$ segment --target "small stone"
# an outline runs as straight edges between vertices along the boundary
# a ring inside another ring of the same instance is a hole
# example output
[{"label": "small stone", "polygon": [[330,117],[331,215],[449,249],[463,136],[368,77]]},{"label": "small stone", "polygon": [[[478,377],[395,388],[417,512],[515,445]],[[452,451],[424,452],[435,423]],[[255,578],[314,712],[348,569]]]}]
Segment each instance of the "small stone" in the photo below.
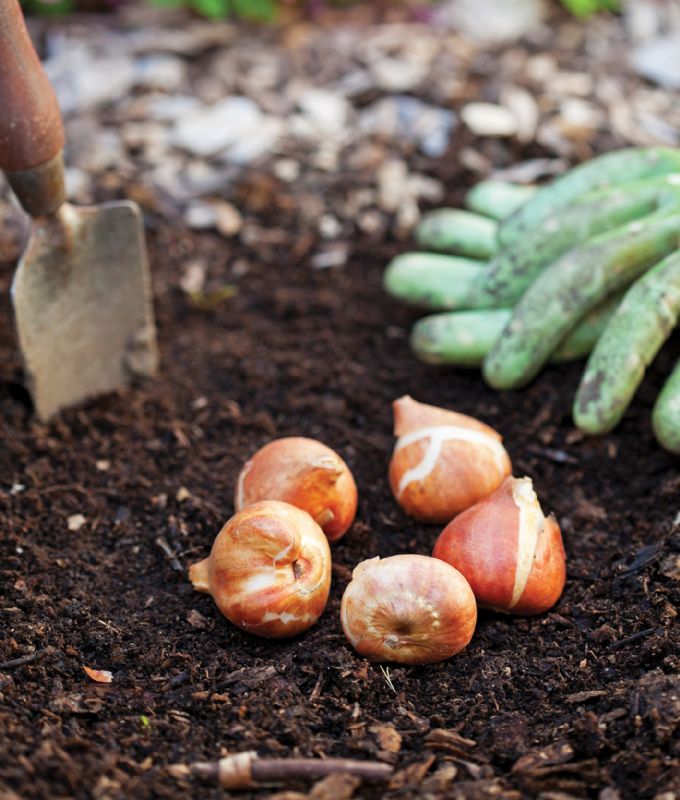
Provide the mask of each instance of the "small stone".
[{"label": "small stone", "polygon": [[287,183],[290,183],[296,180],[300,176],[300,163],[291,158],[281,158],[276,161],[273,166],[273,173],[278,179]]},{"label": "small stone", "polygon": [[459,159],[460,163],[465,169],[483,176],[488,176],[492,169],[493,165],[489,158],[484,155],[477,150],[471,147],[465,147],[460,150]]},{"label": "small stone", "polygon": [[523,36],[537,29],[546,15],[546,6],[543,0],[486,0],[483,9],[483,21],[480,17],[480,9],[479,0],[447,0],[435,14],[435,22],[454,29],[473,41],[488,44],[499,44],[505,42],[515,42]]},{"label": "small stone", "polygon": [[401,160],[393,159],[386,162],[378,171],[377,177],[379,197],[379,204],[382,209],[389,212],[393,212],[397,210],[403,195],[404,189],[408,176],[408,169],[406,163]]},{"label": "small stone", "polygon": [[426,79],[429,71],[429,65],[422,62],[401,60],[394,58],[384,57],[370,64],[370,70],[380,89],[391,92],[402,92],[413,90]]},{"label": "small stone", "polygon": [[592,78],[588,73],[570,72],[557,72],[551,77],[547,89],[554,97],[561,97],[568,95],[583,97],[588,97],[592,95],[594,87]]},{"label": "small stone", "polygon": [[515,135],[518,129],[517,121],[511,111],[502,106],[489,103],[475,102],[467,105],[461,110],[461,118],[468,128],[476,135],[492,137],[509,137]]},{"label": "small stone", "polygon": [[593,104],[579,98],[566,98],[560,106],[561,124],[560,126],[564,132],[577,134],[582,132],[586,133],[595,130],[604,123],[603,115],[600,109]]},{"label": "small stone", "polygon": [[193,96],[179,95],[154,97],[149,100],[145,110],[145,115],[147,118],[161,122],[173,122],[181,117],[185,117],[196,111],[202,107],[200,101]]},{"label": "small stone", "polygon": [[360,213],[357,222],[359,229],[363,232],[370,235],[379,233],[385,229],[385,217],[376,209],[370,209]]},{"label": "small stone", "polygon": [[531,94],[523,88],[515,86],[506,86],[500,96],[504,107],[508,108],[514,116],[517,124],[517,138],[522,142],[529,142],[533,140],[538,126],[539,114],[537,103]]},{"label": "small stone", "polygon": [[105,472],[109,470],[111,465],[110,460],[106,459],[95,460],[95,466],[98,471]]},{"label": "small stone", "polygon": [[312,256],[310,261],[311,265],[314,269],[320,270],[344,266],[347,261],[349,253],[349,248],[347,243],[342,242],[330,245]]},{"label": "small stone", "polygon": [[334,216],[330,214],[324,214],[319,220],[318,228],[321,235],[324,239],[336,239],[342,234],[342,226],[339,220]]},{"label": "small stone", "polygon": [[225,155],[225,160],[233,164],[244,165],[270,153],[274,148],[283,134],[285,129],[283,120],[270,116],[263,116],[258,123],[245,133],[230,147]]},{"label": "small stone", "polygon": [[195,230],[206,230],[214,228],[216,225],[217,216],[215,208],[212,204],[206,201],[197,200],[189,203],[184,213],[184,220],[189,227]]},{"label": "small stone", "polygon": [[178,119],[171,137],[171,143],[196,155],[204,157],[215,155],[251,136],[256,135],[258,127],[262,122],[263,115],[254,101],[246,97],[235,96],[225,98],[210,106],[189,112]]},{"label": "small stone", "polygon": [[121,127],[121,134],[124,145],[129,149],[144,150],[146,157],[165,157],[167,148],[167,127],[159,122],[153,122],[128,122]]},{"label": "small stone", "polygon": [[360,128],[368,133],[392,139],[396,141],[402,140],[415,143],[425,155],[434,158],[441,157],[448,147],[451,134],[455,128],[457,120],[453,111],[430,105],[407,95],[397,95],[392,97],[382,98],[370,106],[362,113],[359,123]]},{"label": "small stone", "polygon": [[67,124],[67,158],[71,167],[78,167],[89,175],[97,174],[111,168],[119,169],[127,160],[127,155],[119,131],[113,128],[100,126],[93,119],[85,117],[72,120]]},{"label": "small stone", "polygon": [[306,118],[318,132],[335,136],[344,133],[350,111],[350,107],[346,99],[342,95],[325,89],[311,88],[304,91],[298,98],[298,105]]},{"label": "small stone", "polygon": [[69,531],[75,532],[79,531],[82,526],[86,523],[86,519],[84,515],[79,513],[72,515],[67,518],[67,524]]},{"label": "small stone", "polygon": [[62,113],[66,116],[126,97],[134,85],[136,77],[133,60],[126,56],[100,56],[82,43],[70,42],[70,46],[65,46],[45,62],[44,66],[57,96]]},{"label": "small stone", "polygon": [[239,233],[242,227],[243,221],[240,213],[234,205],[224,200],[212,201],[212,205],[215,213],[215,226],[218,232],[225,237],[231,237]]},{"label": "small stone", "polygon": [[185,486],[181,486],[177,492],[175,498],[177,502],[181,503],[192,497],[191,493]]},{"label": "small stone", "polygon": [[157,54],[142,57],[135,61],[135,85],[149,89],[156,89],[170,92],[179,90],[185,82],[187,70],[187,66],[185,61],[170,55]]},{"label": "small stone", "polygon": [[554,76],[558,69],[558,65],[557,61],[553,55],[548,53],[541,53],[530,58],[527,62],[526,69],[527,78],[532,81],[543,84],[550,85]]},{"label": "small stone", "polygon": [[669,90],[680,89],[680,32],[669,36],[657,38],[638,47],[634,51],[632,57],[633,66],[639,75]]},{"label": "small stone", "polygon": [[197,259],[189,262],[185,267],[179,282],[181,288],[187,295],[194,295],[202,292],[205,284],[207,268],[204,261]]},{"label": "small stone", "polygon": [[663,26],[662,17],[662,4],[633,2],[633,0],[628,0],[624,5],[624,16],[625,24],[631,38],[637,42],[648,40],[659,34]]},{"label": "small stone", "polygon": [[236,259],[231,266],[231,273],[236,277],[242,277],[246,275],[250,272],[251,268],[250,264],[244,259]]},{"label": "small stone", "polygon": [[321,145],[311,159],[310,164],[318,169],[331,173],[337,172],[339,165],[339,150],[335,143],[330,140],[325,140]]}]

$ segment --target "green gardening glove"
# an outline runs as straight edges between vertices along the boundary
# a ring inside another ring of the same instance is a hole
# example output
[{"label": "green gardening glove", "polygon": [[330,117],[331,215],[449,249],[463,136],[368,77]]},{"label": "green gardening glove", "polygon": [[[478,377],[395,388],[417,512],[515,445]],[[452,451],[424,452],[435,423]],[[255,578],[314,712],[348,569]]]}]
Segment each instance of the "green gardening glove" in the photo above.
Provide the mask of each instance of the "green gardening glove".
[{"label": "green gardening glove", "polygon": [[[618,423],[644,375],[644,371],[677,323],[680,307],[680,150],[668,148],[621,150],[576,167],[540,191],[487,181],[474,188],[465,201],[470,211],[442,209],[426,216],[417,231],[418,242],[427,248],[455,251],[459,257],[414,252],[397,257],[385,272],[385,286],[393,296],[433,310],[454,309],[422,319],[413,329],[412,346],[419,357],[429,362],[482,366],[486,382],[498,389],[520,388],[530,381],[548,361],[582,357],[593,349],[575,400],[574,416],[577,426],[590,433],[605,433]],[[680,453],[680,363],[662,390],[653,413],[654,432],[664,448]]]}]

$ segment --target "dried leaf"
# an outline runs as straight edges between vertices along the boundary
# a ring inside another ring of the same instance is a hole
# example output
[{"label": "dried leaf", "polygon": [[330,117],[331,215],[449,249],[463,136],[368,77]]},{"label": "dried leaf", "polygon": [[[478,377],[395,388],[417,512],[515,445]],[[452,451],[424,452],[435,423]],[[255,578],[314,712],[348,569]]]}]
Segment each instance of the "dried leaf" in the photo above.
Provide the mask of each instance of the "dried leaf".
[{"label": "dried leaf", "polygon": [[607,695],[607,692],[603,690],[591,690],[589,691],[576,692],[565,697],[565,701],[568,703],[579,703]]},{"label": "dried leaf", "polygon": [[86,666],[82,667],[90,679],[97,683],[110,684],[114,677],[110,671],[93,669]]},{"label": "dried leaf", "polygon": [[680,581],[680,554],[675,554],[669,556],[662,561],[659,570],[662,575],[673,580]]},{"label": "dried leaf", "polygon": [[424,778],[437,758],[434,756],[430,756],[423,761],[411,764],[398,772],[394,775],[390,782],[390,789],[396,789],[419,784]]},{"label": "dried leaf", "polygon": [[309,800],[349,800],[353,795],[361,783],[361,779],[356,776],[345,773],[336,773],[327,776],[315,784],[308,795]]},{"label": "dried leaf", "polygon": [[168,772],[174,779],[180,779],[187,778],[191,773],[189,767],[185,764],[172,764],[167,767]]},{"label": "dried leaf", "polygon": [[368,730],[375,734],[380,744],[381,749],[393,753],[398,753],[401,747],[402,738],[398,731],[391,725],[377,725],[372,727]]},{"label": "dried leaf", "polygon": [[465,758],[470,755],[470,750],[477,746],[475,741],[464,737],[454,731],[445,729],[434,729],[429,732],[425,738],[425,742],[431,749],[451,753]]},{"label": "dried leaf", "polygon": [[574,752],[573,748],[568,742],[559,742],[538,750],[532,751],[519,758],[512,767],[512,772],[517,773],[528,772],[544,766],[563,764],[569,761],[573,758]]},{"label": "dried leaf", "polygon": [[186,616],[187,622],[193,627],[200,630],[206,629],[210,621],[206,618],[195,609],[190,609]]}]

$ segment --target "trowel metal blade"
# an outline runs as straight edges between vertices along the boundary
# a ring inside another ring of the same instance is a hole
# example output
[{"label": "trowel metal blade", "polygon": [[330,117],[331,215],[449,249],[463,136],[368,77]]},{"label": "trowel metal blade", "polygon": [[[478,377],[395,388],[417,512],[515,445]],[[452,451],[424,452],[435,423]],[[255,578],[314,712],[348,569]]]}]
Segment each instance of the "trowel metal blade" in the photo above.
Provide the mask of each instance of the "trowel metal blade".
[{"label": "trowel metal blade", "polygon": [[132,202],[117,202],[96,207],[76,208],[65,203],[57,217],[36,220],[13,281],[12,294],[19,343],[23,357],[27,384],[39,418],[46,420],[62,408],[75,405],[90,397],[111,391],[128,384],[135,378],[155,375],[158,363],[149,273],[140,209]]}]

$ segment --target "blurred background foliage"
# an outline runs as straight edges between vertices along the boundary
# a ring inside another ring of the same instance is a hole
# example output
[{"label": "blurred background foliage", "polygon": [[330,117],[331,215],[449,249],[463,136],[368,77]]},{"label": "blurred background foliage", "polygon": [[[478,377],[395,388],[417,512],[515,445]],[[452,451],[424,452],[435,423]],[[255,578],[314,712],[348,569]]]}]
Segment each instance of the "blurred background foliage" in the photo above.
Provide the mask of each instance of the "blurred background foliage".
[{"label": "blurred background foliage", "polygon": [[[170,9],[187,8],[201,16],[214,19],[237,18],[255,22],[271,22],[275,20],[282,5],[290,6],[299,5],[303,10],[307,7],[317,10],[324,4],[338,6],[368,2],[369,0],[239,0],[238,0],[142,0],[148,4]],[[141,0],[21,0],[23,6],[30,13],[45,15],[60,15],[75,12],[98,12],[111,10],[120,5]],[[600,11],[616,12],[620,8],[620,0],[556,0],[578,17],[587,17]],[[437,0],[429,0],[433,4]]]}]

